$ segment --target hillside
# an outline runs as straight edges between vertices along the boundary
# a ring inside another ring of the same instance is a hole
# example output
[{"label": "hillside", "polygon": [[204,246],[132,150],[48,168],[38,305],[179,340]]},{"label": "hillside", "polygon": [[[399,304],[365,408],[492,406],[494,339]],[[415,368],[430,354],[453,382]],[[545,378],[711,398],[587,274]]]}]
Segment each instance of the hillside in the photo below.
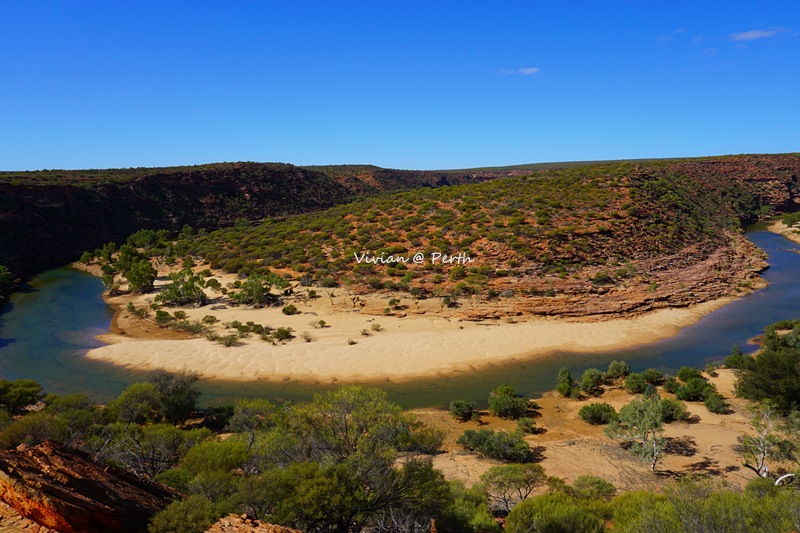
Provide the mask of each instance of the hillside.
[{"label": "hillside", "polygon": [[0,172],[0,263],[19,275],[50,262],[74,259],[81,251],[126,238],[130,234],[142,228],[178,231],[185,225],[208,228],[233,225],[237,219],[260,219],[267,216],[284,216],[323,209],[366,196],[421,187],[437,187],[450,184],[481,181],[466,174],[436,175],[426,172],[402,171],[372,167],[347,167],[352,171],[334,170],[322,171],[275,163],[223,163],[191,167],[120,169],[71,171]]},{"label": "hillside", "polygon": [[[168,257],[194,256],[210,266],[243,277],[270,269],[305,285],[344,286],[356,294],[406,292],[415,298],[442,297],[445,306],[458,310],[460,297],[486,302],[497,297],[525,296],[509,312],[573,316],[639,312],[656,307],[680,307],[751,289],[759,271],[767,266],[753,246],[739,236],[742,226],[764,215],[797,210],[799,159],[794,156],[737,156],[714,159],[602,164],[492,180],[485,183],[415,190],[360,201],[282,220],[267,219],[261,225],[229,228],[182,237],[174,244],[153,250],[152,254]],[[422,254],[423,261],[413,261],[414,254]]]}]

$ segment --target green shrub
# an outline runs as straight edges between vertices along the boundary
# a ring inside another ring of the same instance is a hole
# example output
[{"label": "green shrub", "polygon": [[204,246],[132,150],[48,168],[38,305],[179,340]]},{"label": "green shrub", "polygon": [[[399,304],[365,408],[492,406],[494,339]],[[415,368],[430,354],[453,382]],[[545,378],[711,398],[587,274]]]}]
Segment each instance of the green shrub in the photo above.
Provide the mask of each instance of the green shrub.
[{"label": "green shrub", "polygon": [[663,387],[665,391],[675,394],[681,387],[681,384],[673,377],[669,377],[664,383]]},{"label": "green shrub", "polygon": [[478,430],[467,430],[458,438],[457,443],[469,450],[477,452],[489,458],[510,462],[525,462],[529,460],[531,453],[529,445],[523,439],[522,434],[517,432],[509,433],[484,429]]},{"label": "green shrub", "polygon": [[624,377],[630,374],[631,368],[626,362],[622,361],[612,361],[609,365],[608,370],[606,374],[608,378],[613,379]]},{"label": "green shrub", "polygon": [[628,375],[625,379],[624,385],[626,390],[629,394],[640,394],[644,392],[647,383],[643,375],[637,373],[633,373]]},{"label": "green shrub", "polygon": [[663,372],[660,371],[654,368],[649,368],[642,373],[645,380],[648,384],[656,385],[660,384],[663,380]]},{"label": "green shrub", "polygon": [[174,317],[178,319],[186,319],[188,314],[184,311],[180,310],[176,310],[173,314]]},{"label": "green shrub", "polygon": [[535,434],[538,430],[535,421],[531,418],[527,417],[523,417],[518,419],[517,430],[527,434]]},{"label": "green shrub", "polygon": [[604,479],[590,475],[584,475],[578,477],[573,483],[571,489],[572,494],[577,498],[583,500],[599,500],[610,501],[614,496],[616,492],[614,485]]},{"label": "green shrub", "polygon": [[293,315],[297,313],[298,312],[297,307],[292,304],[290,304],[282,308],[282,313],[286,315]]},{"label": "green shrub", "polygon": [[546,494],[530,498],[515,506],[507,517],[504,528],[505,533],[529,533],[533,531],[551,533],[604,533],[606,529],[604,521],[580,507],[567,494]]},{"label": "green shrub", "polygon": [[718,392],[714,392],[709,394],[704,404],[708,411],[717,414],[725,414],[728,410],[728,404],[724,400],[722,395]]},{"label": "green shrub", "polygon": [[594,395],[603,379],[602,373],[599,369],[591,368],[584,371],[580,384],[580,389],[585,393]]},{"label": "green shrub", "polygon": [[570,370],[565,367],[559,371],[557,379],[557,386],[556,391],[564,397],[569,397],[572,390],[574,382],[573,381]]},{"label": "green shrub", "polygon": [[239,340],[239,336],[235,334],[230,334],[232,335],[221,336],[217,338],[217,342],[225,346],[229,347],[235,345]]},{"label": "green shrub", "polygon": [[476,402],[470,402],[463,400],[453,400],[449,406],[449,412],[452,417],[462,421],[475,420],[480,417],[480,413],[475,409],[476,405]]},{"label": "green shrub", "polygon": [[662,419],[664,423],[670,423],[674,421],[687,419],[689,416],[684,403],[678,400],[670,399],[662,399],[661,401]]},{"label": "green shrub", "polygon": [[517,419],[524,415],[528,410],[529,402],[527,398],[518,396],[515,387],[508,385],[501,385],[491,392],[489,398],[489,410],[492,414],[501,418]]},{"label": "green shrub", "polygon": [[579,415],[581,419],[590,424],[597,425],[602,425],[610,423],[613,420],[617,418],[617,414],[614,408],[610,405],[604,402],[605,403],[594,403],[583,406],[579,411]]},{"label": "green shrub", "polygon": [[213,324],[217,322],[217,318],[215,316],[211,315],[207,315],[203,317],[202,322],[208,324]]},{"label": "green shrub", "polygon": [[161,310],[157,310],[155,320],[157,325],[164,326],[174,319],[168,312]]},{"label": "green shrub", "polygon": [[692,377],[675,393],[677,398],[684,401],[703,401],[707,399],[709,395],[715,391],[714,385],[709,383],[701,377]]},{"label": "green shrub", "polygon": [[286,340],[292,338],[292,332],[291,328],[278,327],[273,334],[273,337],[278,340]]},{"label": "green shrub", "polygon": [[702,378],[702,373],[696,368],[692,367],[684,366],[678,372],[677,376],[680,381],[687,383],[690,379],[697,378]]}]

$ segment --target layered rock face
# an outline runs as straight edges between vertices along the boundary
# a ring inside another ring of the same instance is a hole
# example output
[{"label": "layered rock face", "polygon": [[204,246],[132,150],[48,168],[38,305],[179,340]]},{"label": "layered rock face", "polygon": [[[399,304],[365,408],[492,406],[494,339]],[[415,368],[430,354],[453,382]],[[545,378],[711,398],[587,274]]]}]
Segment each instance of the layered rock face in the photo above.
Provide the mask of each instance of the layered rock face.
[{"label": "layered rock face", "polygon": [[48,441],[35,447],[20,445],[16,450],[0,451],[0,500],[17,511],[24,518],[47,529],[35,529],[34,525],[11,516],[8,521],[18,520],[22,531],[37,531],[44,533],[50,530],[62,533],[86,533],[135,532],[144,531],[151,516],[166,507],[172,500],[183,496],[176,491],[159,483],[145,484],[129,474],[97,464],[82,453]]}]

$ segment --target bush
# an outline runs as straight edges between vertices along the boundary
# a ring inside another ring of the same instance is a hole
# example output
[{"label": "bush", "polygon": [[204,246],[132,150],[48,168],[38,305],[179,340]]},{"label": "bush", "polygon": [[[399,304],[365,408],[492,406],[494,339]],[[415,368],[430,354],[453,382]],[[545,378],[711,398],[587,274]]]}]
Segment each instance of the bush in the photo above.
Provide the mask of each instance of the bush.
[{"label": "bush", "polygon": [[291,328],[278,327],[273,334],[273,337],[278,340],[286,340],[292,338]]},{"label": "bush", "polygon": [[624,385],[626,390],[629,394],[639,394],[643,393],[647,384],[646,380],[642,374],[635,373],[633,374],[629,374],[625,379]]},{"label": "bush", "polygon": [[564,397],[569,397],[573,387],[573,381],[570,370],[565,367],[559,371],[557,379],[557,386],[556,391]]},{"label": "bush", "polygon": [[685,383],[694,378],[702,378],[701,372],[697,369],[692,367],[684,366],[678,372],[677,376],[679,380]]},{"label": "bush", "polygon": [[462,400],[453,400],[449,406],[449,412],[452,417],[462,421],[475,420],[480,417],[480,413],[475,409],[476,405],[476,402],[469,402]]},{"label": "bush", "polygon": [[511,511],[505,523],[504,531],[508,533],[528,533],[532,531],[552,533],[604,533],[606,529],[603,520],[578,506],[570,497],[564,494],[545,494],[528,499],[514,507]]},{"label": "bush", "polygon": [[590,475],[579,476],[573,483],[571,491],[576,498],[584,500],[600,500],[609,501],[614,497],[616,490],[613,484],[601,478]]},{"label": "bush", "polygon": [[722,395],[718,392],[714,392],[709,394],[704,404],[708,411],[717,414],[725,414],[728,410],[728,404],[724,400]]},{"label": "bush", "polygon": [[654,368],[649,368],[642,373],[642,374],[647,384],[658,385],[663,381],[663,372],[660,371]]},{"label": "bush", "polygon": [[681,387],[681,384],[673,377],[669,377],[664,383],[663,387],[665,391],[675,394]]},{"label": "bush", "polygon": [[617,418],[617,414],[614,408],[610,405],[604,402],[605,403],[594,403],[583,406],[579,411],[579,415],[581,419],[590,424],[597,425],[602,425],[610,423],[613,420]]},{"label": "bush", "polygon": [[232,335],[221,336],[217,338],[217,342],[225,346],[229,347],[234,345],[239,341],[239,336],[235,334],[230,334]]},{"label": "bush", "polygon": [[518,419],[517,430],[527,434],[535,434],[537,431],[536,422],[531,418],[523,417]]},{"label": "bush", "polygon": [[517,419],[524,415],[528,409],[529,401],[527,398],[518,396],[515,387],[508,385],[501,385],[489,394],[489,411],[500,418]]},{"label": "bush", "polygon": [[213,324],[217,322],[217,318],[215,316],[211,315],[207,315],[203,317],[202,322],[208,324]]},{"label": "bush", "polygon": [[298,312],[297,308],[293,304],[289,304],[282,309],[282,313],[286,315],[293,315],[297,313]]},{"label": "bush", "polygon": [[173,314],[174,317],[178,319],[186,319],[188,314],[184,311],[180,310],[176,310]]},{"label": "bush", "polygon": [[679,400],[690,401],[703,401],[707,399],[711,393],[715,392],[715,388],[714,385],[707,382],[701,377],[692,377],[676,392],[676,396]]},{"label": "bush", "polygon": [[662,419],[664,423],[670,423],[674,421],[687,419],[689,416],[684,403],[680,401],[671,399],[662,399],[661,401]]},{"label": "bush", "polygon": [[584,371],[580,384],[580,389],[585,393],[594,395],[603,379],[602,373],[599,369],[591,368]]},{"label": "bush", "polygon": [[457,443],[469,450],[477,452],[489,458],[510,462],[527,462],[531,454],[530,448],[519,432],[509,433],[484,429],[477,430],[467,430],[458,438]]},{"label": "bush", "polygon": [[624,377],[630,374],[631,368],[626,362],[622,361],[612,361],[609,365],[608,370],[606,374],[608,378],[613,379]]}]

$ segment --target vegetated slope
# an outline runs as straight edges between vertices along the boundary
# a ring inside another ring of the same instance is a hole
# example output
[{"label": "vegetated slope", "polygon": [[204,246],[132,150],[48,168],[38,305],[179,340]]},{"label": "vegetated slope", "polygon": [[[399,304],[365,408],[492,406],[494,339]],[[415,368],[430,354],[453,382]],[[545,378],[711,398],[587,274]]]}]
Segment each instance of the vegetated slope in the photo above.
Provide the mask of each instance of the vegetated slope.
[{"label": "vegetated slope", "polygon": [[470,176],[436,176],[426,172],[400,171],[375,167],[360,167],[358,172],[324,172],[276,163],[225,163],[218,164],[160,169],[126,169],[0,173],[0,263],[19,275],[49,261],[73,258],[81,251],[119,240],[140,229],[165,229],[177,231],[185,224],[210,228],[231,225],[238,219],[260,219],[267,216],[282,216],[321,209],[368,195],[420,187],[432,187],[475,180]]},{"label": "vegetated slope", "polygon": [[[254,227],[225,229],[180,239],[174,247],[155,252],[168,256],[194,255],[213,266],[245,276],[268,267],[308,283],[343,284],[358,293],[386,288],[410,292],[414,296],[446,296],[450,306],[461,297],[477,295],[481,301],[499,295],[526,295],[526,301],[514,303],[514,312],[568,315],[629,313],[660,306],[680,306],[711,299],[746,287],[765,264],[756,259],[756,250],[738,235],[741,225],[768,213],[797,210],[799,158],[785,155],[598,165],[494,180],[478,184],[416,190],[365,200]],[[425,255],[424,262],[372,264],[355,259],[364,254],[377,257]],[[431,262],[433,253],[468,256],[475,261]]]}]

